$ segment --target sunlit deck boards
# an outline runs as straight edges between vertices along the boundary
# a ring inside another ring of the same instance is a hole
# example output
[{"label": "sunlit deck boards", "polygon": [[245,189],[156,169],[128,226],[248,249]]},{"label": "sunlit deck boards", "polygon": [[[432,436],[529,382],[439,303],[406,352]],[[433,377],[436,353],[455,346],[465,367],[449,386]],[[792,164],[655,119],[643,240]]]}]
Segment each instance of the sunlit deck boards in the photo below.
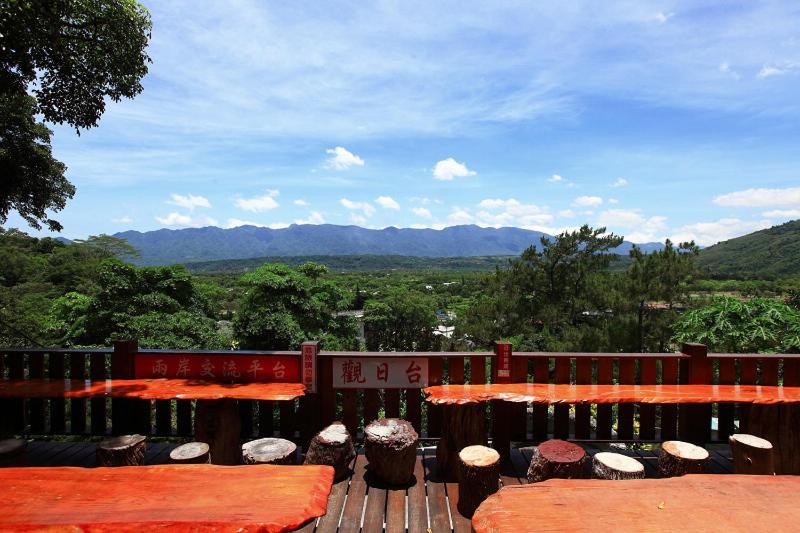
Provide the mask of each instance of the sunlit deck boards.
[{"label": "sunlit deck boards", "polygon": [[[390,488],[373,479],[365,469],[366,461],[363,454],[359,454],[355,462],[354,475],[334,485],[328,504],[328,514],[298,530],[308,533],[354,532],[423,533],[429,528],[434,533],[470,531],[469,522],[457,513],[457,484],[441,482],[436,471],[435,448],[429,447],[419,450],[415,473],[416,480],[409,488]],[[26,459],[28,466],[70,466],[95,467],[95,443],[36,441],[28,444]],[[600,451],[613,451],[633,456],[644,462],[647,477],[657,477],[656,456],[652,451],[641,449],[621,448],[603,443],[582,443],[590,456]],[[504,484],[524,483],[530,455],[530,447],[513,448],[511,464],[504,465],[501,479]],[[729,446],[724,445],[709,446],[711,457],[709,473],[727,474],[732,471]],[[169,462],[169,453],[177,444],[156,442],[148,444],[146,464],[161,464]]]}]

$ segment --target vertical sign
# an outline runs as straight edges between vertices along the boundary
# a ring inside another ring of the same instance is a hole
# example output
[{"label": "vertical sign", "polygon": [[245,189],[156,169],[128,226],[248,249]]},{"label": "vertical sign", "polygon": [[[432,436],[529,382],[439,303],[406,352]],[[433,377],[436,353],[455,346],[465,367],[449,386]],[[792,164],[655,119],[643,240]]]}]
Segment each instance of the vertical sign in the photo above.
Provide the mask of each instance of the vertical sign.
[{"label": "vertical sign", "polygon": [[306,388],[306,392],[316,393],[316,363],[318,348],[318,344],[315,342],[304,342],[301,346],[302,383]]},{"label": "vertical sign", "polygon": [[499,342],[495,344],[495,349],[497,357],[497,378],[505,379],[510,378],[511,362],[511,344],[506,342]]}]

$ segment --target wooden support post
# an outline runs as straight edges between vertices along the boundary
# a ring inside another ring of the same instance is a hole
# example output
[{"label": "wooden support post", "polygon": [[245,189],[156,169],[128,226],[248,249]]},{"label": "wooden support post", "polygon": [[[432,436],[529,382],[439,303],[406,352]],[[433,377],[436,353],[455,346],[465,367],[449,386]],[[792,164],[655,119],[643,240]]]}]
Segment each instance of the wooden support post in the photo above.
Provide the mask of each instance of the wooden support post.
[{"label": "wooden support post", "polygon": [[306,341],[301,344],[301,369],[302,381],[306,388],[306,395],[300,399],[300,434],[302,446],[306,447],[314,435],[324,427],[320,405],[320,390],[318,366],[319,360],[318,355],[320,347],[318,341]]},{"label": "wooden support post", "polygon": [[486,498],[499,490],[500,455],[494,450],[480,445],[466,447],[458,453],[458,474],[458,498],[457,509],[464,517],[471,518],[477,508]]},{"label": "wooden support post", "polygon": [[221,400],[198,400],[196,405],[195,422],[195,441],[208,443],[210,450],[212,463],[222,465],[236,465],[240,463],[241,454],[240,441],[241,424],[238,409],[237,401],[232,399],[223,399]]},{"label": "wooden support post", "polygon": [[776,471],[772,444],[767,440],[748,434],[734,434],[729,437],[733,461],[734,473],[739,474],[762,475],[774,475]]},{"label": "wooden support post", "polygon": [[436,455],[440,475],[444,478],[450,480],[456,480],[458,469],[458,454],[464,448],[471,445],[486,445],[485,417],[484,404],[449,405],[442,406],[442,435],[438,441]]},{"label": "wooden support post", "polygon": [[[504,401],[491,401],[492,409],[492,433],[493,441],[492,446],[500,455],[502,459],[510,459],[511,425],[510,408]],[[492,383],[511,383],[511,369],[512,347],[510,342],[504,341],[496,341],[494,348],[495,355],[492,362]],[[524,420],[518,422],[524,424]]]},{"label": "wooden support post", "polygon": [[[679,431],[683,439],[700,446],[704,445],[711,440],[711,404],[690,404],[679,406]],[[705,385],[712,384],[712,368],[711,363],[707,356],[707,348],[704,344],[692,343],[687,343],[682,346],[682,353],[690,356],[689,361],[685,360],[686,366],[686,383],[694,385]]]},{"label": "wooden support post", "polygon": [[[121,435],[134,432],[149,433],[149,412],[150,402],[125,398],[112,398],[112,434]],[[135,357],[138,352],[138,340],[114,341],[114,350],[111,356],[111,379],[131,379],[135,377]]]}]

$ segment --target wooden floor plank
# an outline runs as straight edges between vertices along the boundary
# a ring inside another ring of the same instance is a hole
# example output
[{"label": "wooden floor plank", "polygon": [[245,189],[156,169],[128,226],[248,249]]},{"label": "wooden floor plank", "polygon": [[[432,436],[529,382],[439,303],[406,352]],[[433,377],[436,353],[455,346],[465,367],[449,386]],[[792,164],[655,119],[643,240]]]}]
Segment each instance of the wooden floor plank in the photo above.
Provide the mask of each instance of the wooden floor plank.
[{"label": "wooden floor plank", "polygon": [[367,485],[366,501],[364,505],[364,516],[362,528],[362,533],[379,533],[383,531],[387,497],[387,485],[367,470],[365,478]]},{"label": "wooden floor plank", "polygon": [[427,493],[427,498],[430,521],[430,529],[431,533],[440,533],[452,531],[449,516],[444,483],[442,481],[439,475],[436,463],[435,449],[431,448],[426,448],[423,461],[425,473],[425,482]]},{"label": "wooden floor plank", "polygon": [[385,521],[386,521],[386,533],[404,533],[406,529],[406,504],[407,488],[391,488],[387,490],[387,501]]},{"label": "wooden floor plank", "polygon": [[[327,510],[326,514],[319,519],[316,529],[317,533],[334,533],[337,531],[339,522],[352,476],[352,471],[351,474],[334,485],[329,497]],[[355,458],[350,466],[354,468]]]},{"label": "wooden floor plank", "polygon": [[450,515],[453,528],[456,533],[470,533],[471,529],[471,523],[469,519],[461,515],[457,508],[459,495],[458,492],[458,482],[447,482],[445,485],[446,494],[450,509]]},{"label": "wooden floor plank", "polygon": [[408,533],[425,533],[428,528],[428,515],[425,476],[423,461],[424,453],[422,449],[418,450],[414,473],[414,484],[409,487],[407,491],[408,499]]},{"label": "wooden floor plank", "polygon": [[354,471],[350,483],[340,523],[339,533],[357,533],[360,529],[363,509],[367,487],[364,477],[367,462],[365,457],[362,453],[357,456]]}]

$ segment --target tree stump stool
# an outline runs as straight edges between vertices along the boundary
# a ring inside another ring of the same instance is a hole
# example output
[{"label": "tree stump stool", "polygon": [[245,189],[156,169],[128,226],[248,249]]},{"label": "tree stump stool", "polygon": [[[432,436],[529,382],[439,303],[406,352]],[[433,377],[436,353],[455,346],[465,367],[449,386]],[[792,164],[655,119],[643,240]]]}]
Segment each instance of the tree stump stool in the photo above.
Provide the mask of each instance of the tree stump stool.
[{"label": "tree stump stool", "polygon": [[457,509],[464,517],[471,518],[477,508],[486,498],[499,490],[499,477],[500,455],[496,450],[480,445],[473,445],[465,448],[459,453],[458,500]]},{"label": "tree stump stool", "polygon": [[526,476],[529,483],[539,482],[553,478],[559,478],[570,479],[583,477],[584,462],[586,457],[584,449],[580,445],[557,439],[551,439],[533,448],[531,462]]},{"label": "tree stump stool", "polygon": [[99,443],[96,449],[96,458],[98,466],[137,466],[144,465],[146,450],[146,437],[136,434],[110,438]]},{"label": "tree stump stool", "polygon": [[732,453],[734,473],[739,474],[764,475],[774,475],[776,471],[774,459],[773,446],[769,441],[749,434],[734,434],[729,437],[729,441]]},{"label": "tree stump stool", "polygon": [[744,426],[742,431],[766,440],[772,444],[773,448],[772,452],[775,469],[775,473],[779,475],[800,475],[800,430],[800,404],[791,403],[775,404],[774,405],[756,404],[750,405]]},{"label": "tree stump stool", "polygon": [[195,421],[195,441],[204,442],[209,445],[211,457],[213,464],[225,465],[240,465],[241,455],[240,437],[241,423],[237,401],[232,399],[223,399],[219,400],[198,400],[196,404]]},{"label": "tree stump stool", "polygon": [[181,445],[173,449],[170,453],[170,458],[174,464],[206,464],[211,463],[210,448],[208,444],[201,442],[190,442]]},{"label": "tree stump stool", "polygon": [[593,459],[592,474],[594,478],[599,479],[616,480],[639,479],[643,479],[645,475],[644,465],[636,459],[621,454],[609,452],[601,452],[594,455]]},{"label": "tree stump stool", "polygon": [[436,457],[440,475],[449,480],[456,480],[458,475],[459,452],[465,447],[473,445],[486,445],[485,408],[483,404],[465,404],[463,405],[442,405],[442,421],[441,436],[437,444]]},{"label": "tree stump stool", "polygon": [[293,442],[284,439],[276,438],[262,438],[243,444],[241,448],[242,452],[242,459],[245,464],[262,464],[285,465],[295,464],[297,447]]},{"label": "tree stump stool", "polygon": [[400,419],[381,419],[371,422],[365,429],[365,455],[368,461],[368,468],[374,474],[390,485],[402,485],[407,483],[412,479],[416,458],[418,436],[411,423]]},{"label": "tree stump stool", "polygon": [[707,450],[699,446],[687,442],[677,441],[666,441],[662,445],[658,460],[658,470],[663,477],[676,477],[688,474],[702,473],[706,470],[709,458],[709,454]]},{"label": "tree stump stool", "polygon": [[23,466],[25,462],[25,451],[27,444],[27,440],[10,438],[0,440],[0,466]]},{"label": "tree stump stool", "polygon": [[326,465],[334,467],[334,477],[337,482],[350,472],[350,464],[356,455],[350,434],[342,422],[335,422],[325,428],[312,438],[305,456],[304,464],[317,465]]}]

